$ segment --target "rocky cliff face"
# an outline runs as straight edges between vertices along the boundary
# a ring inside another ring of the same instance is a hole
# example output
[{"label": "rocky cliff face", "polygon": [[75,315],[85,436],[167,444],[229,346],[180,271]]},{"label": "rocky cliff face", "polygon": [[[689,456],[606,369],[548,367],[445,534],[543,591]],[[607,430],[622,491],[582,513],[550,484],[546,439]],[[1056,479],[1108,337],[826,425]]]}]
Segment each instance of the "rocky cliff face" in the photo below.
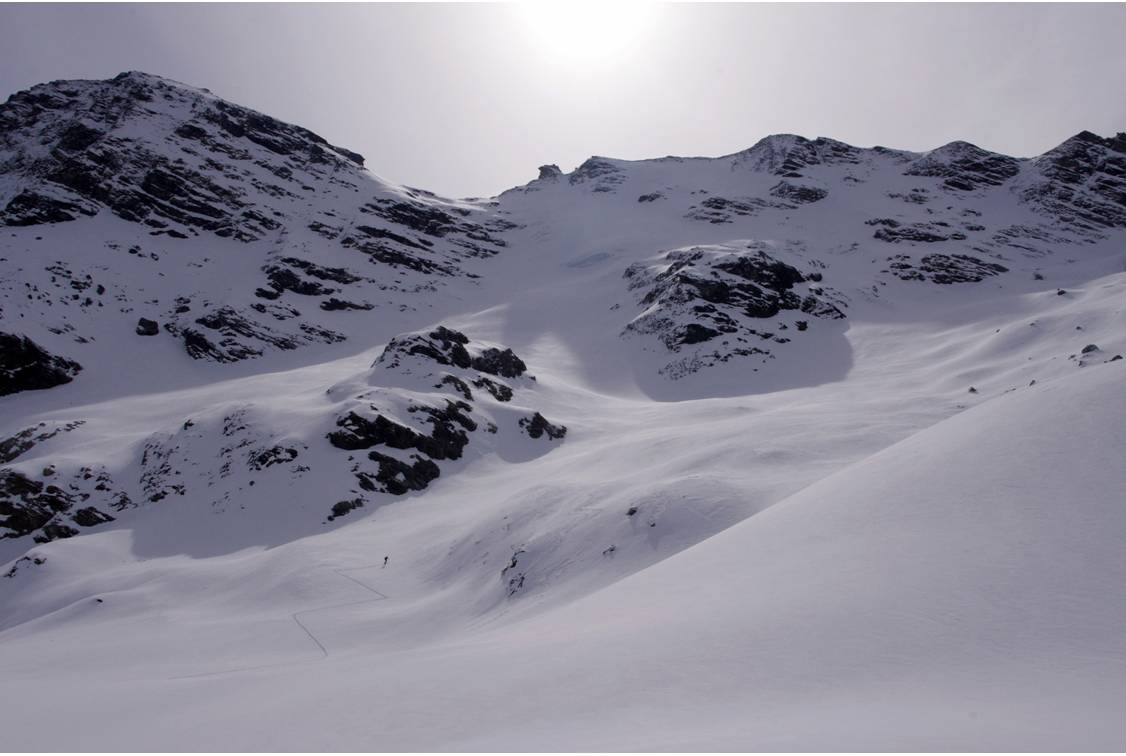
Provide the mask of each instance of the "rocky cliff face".
[{"label": "rocky cliff face", "polygon": [[[92,244],[146,261],[128,275],[134,291],[115,295],[138,300],[158,284],[163,296],[147,298],[146,313],[193,358],[231,362],[314,344],[335,344],[348,338],[338,327],[299,315],[304,308],[343,313],[371,310],[373,297],[387,301],[387,292],[415,293],[437,286],[436,279],[462,275],[462,261],[494,255],[506,244],[499,233],[512,226],[484,205],[446,201],[425,192],[385,184],[364,170],[362,156],[331,144],[313,132],[224,101],[204,91],[144,73],[128,72],[108,81],[59,81],[14,94],[0,108],[0,225],[33,231],[116,218],[112,232],[99,231]],[[180,272],[185,263],[209,278],[230,281],[230,268],[238,267],[238,290],[190,288]],[[76,300],[85,317],[102,318],[104,284],[95,296]],[[76,266],[96,256],[88,252],[82,259],[67,261],[63,276],[73,279]],[[218,239],[237,245],[218,248]],[[258,273],[247,276],[247,261]],[[69,323],[80,337],[82,325]],[[327,256],[342,263],[324,265]]]}]

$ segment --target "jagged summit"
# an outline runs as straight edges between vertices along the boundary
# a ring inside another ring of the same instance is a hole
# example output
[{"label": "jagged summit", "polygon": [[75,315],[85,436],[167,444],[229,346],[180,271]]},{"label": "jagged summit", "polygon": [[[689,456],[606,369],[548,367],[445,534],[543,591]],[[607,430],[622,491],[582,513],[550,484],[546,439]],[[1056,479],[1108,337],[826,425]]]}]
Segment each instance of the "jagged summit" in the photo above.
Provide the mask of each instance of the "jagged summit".
[{"label": "jagged summit", "polygon": [[[193,359],[225,363],[351,341],[354,323],[391,310],[401,313],[405,331],[420,326],[404,315],[451,282],[476,287],[484,277],[503,275],[505,263],[482,269],[476,262],[526,242],[519,229],[554,224],[555,206],[579,201],[599,203],[570,211],[589,260],[605,259],[602,235],[641,239],[650,227],[672,235],[675,245],[656,232],[622,268],[659,276],[672,250],[768,248],[782,238],[786,256],[824,265],[826,248],[866,251],[873,269],[856,274],[860,287],[881,287],[880,281],[977,282],[1010,270],[1012,254],[1039,258],[1065,245],[1094,242],[1126,224],[1124,134],[1109,139],[1084,131],[1036,159],[1012,158],[958,140],[924,153],[858,147],[828,138],[775,133],[736,153],[713,158],[670,157],[635,161],[594,155],[567,174],[551,163],[540,167],[538,179],[489,201],[453,201],[419,189],[385,183],[364,169],[362,157],[306,129],[223,100],[207,91],[148,73],[130,70],[106,81],[64,79],[13,94],[0,108],[0,225],[34,232],[97,227],[101,248],[43,272],[55,287],[63,274],[72,282],[65,294],[20,297],[12,283],[29,275],[22,269],[0,287],[10,297],[7,307],[26,322],[42,322],[46,332],[11,331],[83,366],[89,361],[68,353],[67,341],[89,342],[91,325],[117,321],[115,332],[176,339]],[[699,365],[723,364],[733,354],[766,351],[720,335],[729,323],[707,308],[731,307],[728,276],[699,261],[670,296],[655,297],[656,312],[633,313],[616,327],[655,335],[688,370],[665,370],[665,374],[689,375]],[[116,271],[118,250],[147,263],[123,278],[114,312],[97,271]],[[249,253],[214,250],[218,240],[251,246]],[[831,242],[803,228],[812,219]],[[75,308],[84,316],[75,322],[58,314]],[[773,346],[790,337],[764,330]]]},{"label": "jagged summit", "polygon": [[[130,304],[107,312],[107,302],[89,295],[65,302],[85,315],[76,323],[69,322],[50,297],[21,302],[19,315],[62,333],[85,332],[115,315],[147,320],[145,331],[178,338],[191,358],[229,363],[317,344],[336,344],[347,340],[338,322],[389,304],[399,294],[437,286],[433,279],[458,275],[465,260],[493,255],[505,244],[494,232],[507,224],[478,203],[447,200],[425,191],[389,184],[365,170],[361,155],[334,145],[313,132],[229,102],[200,89],[135,70],[106,81],[78,80],[56,81],[13,94],[0,108],[0,227],[66,231],[96,224],[93,247],[66,264],[67,277],[81,269],[84,280],[122,275],[120,296]],[[148,261],[141,267],[100,260],[123,254]],[[219,245],[222,241],[254,246],[244,254]],[[107,282],[90,285],[96,296],[106,297]],[[132,311],[142,299],[146,304],[142,313]]]}]

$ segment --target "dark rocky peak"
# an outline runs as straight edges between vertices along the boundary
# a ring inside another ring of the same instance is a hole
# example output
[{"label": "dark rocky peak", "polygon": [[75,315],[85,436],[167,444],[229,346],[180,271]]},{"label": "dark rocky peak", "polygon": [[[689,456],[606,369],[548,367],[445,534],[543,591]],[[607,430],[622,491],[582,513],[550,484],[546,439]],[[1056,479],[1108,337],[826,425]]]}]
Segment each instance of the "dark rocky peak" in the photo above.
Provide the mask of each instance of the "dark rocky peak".
[{"label": "dark rocky peak", "polygon": [[1022,199],[1051,215],[1065,228],[1097,237],[1107,228],[1126,228],[1126,133],[1118,133],[1113,137],[1105,138],[1084,130],[1031,162],[1036,172],[1021,192]]},{"label": "dark rocky peak", "polygon": [[803,169],[813,165],[830,164],[854,164],[859,162],[862,151],[858,148],[838,141],[822,137],[812,140],[794,134],[776,134],[764,138],[748,149],[735,155],[735,163],[758,172],[766,172],[785,177],[799,178]]},{"label": "dark rocky peak", "polygon": [[573,185],[589,185],[594,192],[613,192],[625,179],[625,172],[618,162],[605,157],[593,156],[585,161],[574,171],[569,176],[569,182]]},{"label": "dark rocky peak", "polygon": [[543,180],[547,179],[552,180],[557,179],[562,176],[562,172],[558,165],[552,164],[539,166],[539,172],[538,179]]},{"label": "dark rocky peak", "polygon": [[1020,160],[991,152],[964,141],[955,141],[927,153],[911,163],[905,171],[905,175],[944,178],[943,186],[949,189],[961,191],[971,191],[979,188],[1002,185],[1020,172]]},{"label": "dark rocky peak", "polygon": [[339,175],[359,172],[364,159],[356,153],[334,146],[312,132],[222,100],[203,90],[141,72],[127,72],[107,81],[56,81],[13,94],[0,108],[0,173],[12,178],[5,192],[0,192],[0,224],[13,225],[68,221],[106,209],[124,220],[145,224],[157,234],[183,237],[203,231],[250,241],[278,228],[284,211],[275,206],[325,187]]},{"label": "dark rocky peak", "polygon": [[1109,171],[1112,176],[1121,176],[1119,172],[1126,157],[1126,131],[1109,138],[1104,138],[1087,131],[1082,131],[1036,159],[1035,162],[1043,174],[1049,178],[1073,184],[1082,183],[1098,172]]}]

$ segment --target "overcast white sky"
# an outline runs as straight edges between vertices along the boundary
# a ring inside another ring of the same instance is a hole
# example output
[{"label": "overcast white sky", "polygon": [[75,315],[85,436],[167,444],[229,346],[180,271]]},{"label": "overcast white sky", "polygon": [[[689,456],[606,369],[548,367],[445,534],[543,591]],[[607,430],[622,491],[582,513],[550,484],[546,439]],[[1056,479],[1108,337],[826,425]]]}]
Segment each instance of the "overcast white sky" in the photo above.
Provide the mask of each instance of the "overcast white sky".
[{"label": "overcast white sky", "polygon": [[725,154],[745,148],[771,132],[834,137],[851,143],[924,150],[961,138],[1010,155],[1036,155],[1084,128],[1106,135],[1126,129],[1126,5],[708,5],[608,6],[575,4],[573,13],[505,5],[13,5],[0,5],[0,97],[42,81],[61,78],[106,78],[128,69],[144,70],[210,89],[223,97],[313,129],[330,141],[363,153],[371,169],[387,178],[451,195],[491,195],[534,177],[538,165],[554,161],[567,171],[592,154],[625,158]]}]

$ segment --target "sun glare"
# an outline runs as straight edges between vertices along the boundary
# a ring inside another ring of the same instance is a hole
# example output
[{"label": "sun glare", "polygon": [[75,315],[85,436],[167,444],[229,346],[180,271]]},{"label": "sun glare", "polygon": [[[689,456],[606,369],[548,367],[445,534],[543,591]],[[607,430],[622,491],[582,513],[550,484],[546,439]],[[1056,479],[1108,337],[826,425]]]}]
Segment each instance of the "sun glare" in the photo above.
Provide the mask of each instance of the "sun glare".
[{"label": "sun glare", "polygon": [[641,34],[652,20],[652,6],[642,2],[558,2],[551,0],[544,2],[523,2],[518,5],[525,21],[535,35],[534,44],[547,55],[572,63],[605,61],[628,53],[637,43]]}]

